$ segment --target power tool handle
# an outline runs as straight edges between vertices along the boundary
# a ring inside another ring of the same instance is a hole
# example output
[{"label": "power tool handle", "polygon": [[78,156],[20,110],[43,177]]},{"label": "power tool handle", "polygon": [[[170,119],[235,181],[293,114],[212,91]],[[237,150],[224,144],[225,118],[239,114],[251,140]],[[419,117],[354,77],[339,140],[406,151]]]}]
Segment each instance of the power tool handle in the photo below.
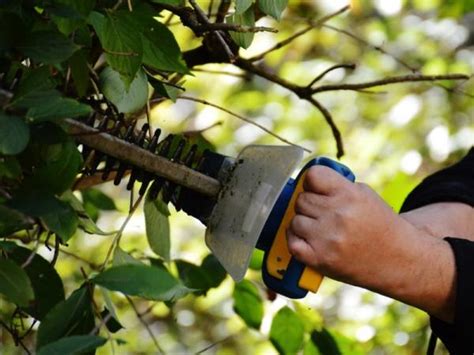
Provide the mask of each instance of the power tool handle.
[{"label": "power tool handle", "polygon": [[349,180],[355,182],[355,177],[351,170],[344,165],[325,157],[319,157],[308,162],[300,172],[296,180],[291,182],[292,194],[286,210],[272,244],[265,254],[262,270],[263,278],[268,287],[279,293],[292,298],[301,298],[305,296],[308,290],[316,293],[324,277],[315,270],[310,267],[308,267],[291,256],[288,250],[286,240],[286,231],[295,215],[295,203],[298,196],[303,190],[303,185],[306,173],[309,168],[316,165],[326,166],[334,170]]}]

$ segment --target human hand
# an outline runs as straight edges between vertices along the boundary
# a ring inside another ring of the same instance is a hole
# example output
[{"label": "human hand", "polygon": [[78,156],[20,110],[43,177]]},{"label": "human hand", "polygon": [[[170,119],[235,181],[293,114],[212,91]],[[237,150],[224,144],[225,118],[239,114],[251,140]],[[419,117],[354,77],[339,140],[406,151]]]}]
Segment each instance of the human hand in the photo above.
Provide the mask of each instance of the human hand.
[{"label": "human hand", "polygon": [[[417,307],[445,321],[451,321],[454,313],[455,285],[455,267],[454,256],[448,243],[442,239],[436,238],[408,218],[403,218],[398,215],[369,187],[364,184],[350,182],[333,170],[323,166],[315,166],[308,170],[304,183],[304,192],[298,196],[295,207],[296,213],[287,231],[288,247],[290,253],[303,263],[334,279],[369,289]],[[431,219],[436,219],[439,214],[433,214]]]},{"label": "human hand", "polygon": [[385,278],[399,272],[399,263],[406,263],[405,250],[411,248],[407,239],[422,232],[396,214],[371,188],[364,184],[350,182],[332,169],[322,166],[315,166],[308,170],[304,183],[305,192],[301,193],[297,199],[295,207],[297,213],[287,231],[288,245],[289,251],[300,261],[335,279],[373,289],[379,289],[380,278]]}]

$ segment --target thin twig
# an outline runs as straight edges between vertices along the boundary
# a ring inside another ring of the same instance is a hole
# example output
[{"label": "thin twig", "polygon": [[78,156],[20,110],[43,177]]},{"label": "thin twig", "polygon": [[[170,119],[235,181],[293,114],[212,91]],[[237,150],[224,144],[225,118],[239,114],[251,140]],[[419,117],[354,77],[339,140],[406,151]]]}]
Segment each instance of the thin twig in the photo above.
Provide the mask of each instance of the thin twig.
[{"label": "thin twig", "polygon": [[327,85],[323,85],[312,89],[312,94],[323,92],[339,90],[361,90],[375,87],[382,86],[399,83],[408,82],[421,82],[430,81],[453,80],[468,80],[470,76],[463,74],[456,73],[452,74],[432,75],[411,74],[399,76],[388,77],[381,79],[373,81],[362,83],[348,83]]},{"label": "thin twig", "polygon": [[208,8],[207,17],[210,18],[212,14],[213,4],[214,4],[214,0],[210,0],[209,3]]},{"label": "thin twig", "polygon": [[243,121],[255,126],[274,137],[279,140],[287,144],[301,148],[307,152],[311,153],[310,150],[295,143],[291,142],[268,129],[262,125],[250,119],[240,115],[225,108],[221,106],[217,105],[205,100],[197,98],[185,96],[180,96],[176,98],[179,99],[187,100],[196,102],[216,108],[229,114]]},{"label": "thin twig", "polygon": [[218,70],[214,70],[198,68],[192,68],[192,71],[199,72],[201,72],[211,74],[224,75],[236,77],[241,78],[245,78],[247,77],[245,73],[235,73],[227,71]]},{"label": "thin twig", "polygon": [[89,266],[92,270],[98,271],[99,270],[99,266],[75,254],[61,248],[59,248],[59,251],[64,254],[68,256],[78,260],[84,263]]},{"label": "thin twig", "polygon": [[60,245],[59,237],[56,234],[55,237],[55,241],[54,252],[53,257],[50,263],[53,267],[56,263],[58,258]]},{"label": "thin twig", "polygon": [[124,296],[126,297],[134,312],[139,320],[143,325],[149,334],[157,349],[159,353],[164,354],[165,354],[164,350],[162,349],[157,340],[155,336],[150,328],[149,324],[145,321],[132,300],[128,295]]},{"label": "thin twig", "polygon": [[293,41],[297,38],[303,35],[311,30],[321,26],[326,22],[335,17],[347,11],[351,6],[347,5],[333,13],[327,15],[313,22],[307,27],[295,33],[289,37],[279,42],[272,47],[259,54],[247,59],[252,62],[260,60],[270,53],[279,49],[287,45]]},{"label": "thin twig", "polygon": [[321,27],[329,29],[349,37],[362,44],[394,59],[398,63],[407,69],[414,73],[418,73],[419,69],[412,66],[400,58],[385,50],[382,46],[378,45],[374,45],[362,38],[358,36],[353,33],[328,24],[323,24]]},{"label": "thin twig", "polygon": [[201,129],[184,131],[183,134],[185,136],[190,136],[203,133],[204,132],[209,130],[218,126],[220,126],[224,123],[221,121],[219,121],[207,127]]},{"label": "thin twig", "polygon": [[27,259],[25,261],[21,266],[23,269],[27,267],[32,261],[36,255],[39,247],[40,241],[40,235],[38,235],[36,244],[34,248]]},{"label": "thin twig", "polygon": [[15,343],[15,344],[19,344],[25,351],[28,355],[32,354],[31,353],[30,350],[29,350],[18,336],[18,334],[7,325],[4,321],[0,319],[0,324],[12,337]]},{"label": "thin twig", "polygon": [[228,23],[210,23],[206,24],[203,24],[194,28],[200,32],[215,31],[220,31],[218,30],[227,31],[231,31],[245,33],[270,32],[272,33],[276,33],[279,31],[276,29],[271,27],[259,26],[251,26],[239,25]]},{"label": "thin twig", "polygon": [[209,350],[217,345],[227,342],[227,341],[241,333],[239,330],[239,332],[229,335],[226,337],[211,344],[200,350],[195,353],[196,355],[201,354]]},{"label": "thin twig", "polygon": [[123,233],[128,223],[141,202],[144,196],[145,195],[142,195],[138,197],[138,198],[135,202],[131,207],[129,213],[126,218],[119,230],[117,232],[116,236],[115,236],[109,249],[108,250],[106,257],[100,268],[101,270],[105,269],[106,266],[112,254],[112,253],[119,244]]},{"label": "thin twig", "polygon": [[[215,34],[222,46],[229,59],[229,62],[232,63],[235,61],[235,57],[236,57],[230,48],[228,44],[222,35],[219,31],[214,31]],[[189,1],[191,5],[194,9],[200,22],[203,24],[209,25],[210,24],[209,20],[204,12],[199,6],[196,2],[195,0],[189,0]]]},{"label": "thin twig", "polygon": [[323,115],[326,121],[329,125],[336,142],[337,152],[337,158],[341,158],[344,154],[344,149],[342,139],[340,132],[333,119],[331,114],[319,101],[312,97],[306,99],[315,106]]},{"label": "thin twig", "polygon": [[315,83],[319,81],[326,75],[332,71],[341,68],[346,68],[352,70],[354,70],[356,66],[355,64],[337,64],[330,67],[325,70],[311,81],[307,86],[308,87],[312,87]]},{"label": "thin twig", "polygon": [[227,13],[230,6],[231,2],[230,0],[221,0],[221,1],[218,8],[215,20],[216,23],[222,23],[225,19],[225,17]]},{"label": "thin twig", "polygon": [[259,66],[257,66],[248,60],[246,60],[239,58],[236,63],[240,68],[260,76],[289,90],[296,94],[300,98],[306,100],[312,104],[315,108],[319,110],[327,122],[330,126],[336,142],[337,156],[340,157],[344,154],[342,138],[336,125],[329,111],[316,100],[312,98],[312,94],[311,89],[305,86],[297,85],[263,69]]}]

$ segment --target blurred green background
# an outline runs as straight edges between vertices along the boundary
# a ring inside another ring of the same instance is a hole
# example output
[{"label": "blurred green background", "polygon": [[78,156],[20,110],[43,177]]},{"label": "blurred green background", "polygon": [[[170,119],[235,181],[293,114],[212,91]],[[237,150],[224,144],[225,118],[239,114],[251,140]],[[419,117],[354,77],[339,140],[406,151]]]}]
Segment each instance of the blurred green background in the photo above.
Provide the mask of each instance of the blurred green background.
[{"label": "blurred green background", "polygon": [[[429,331],[427,315],[411,307],[365,290],[325,279],[318,294],[308,295],[304,300],[294,301],[268,293],[261,280],[257,253],[246,278],[256,285],[264,302],[264,316],[260,331],[249,328],[233,310],[234,283],[229,277],[216,289],[210,290],[206,296],[189,295],[171,307],[138,299],[134,302],[165,353],[244,354],[272,354],[277,352],[268,338],[272,316],[285,305],[296,311],[308,329],[325,327],[332,332],[343,354],[420,354],[425,352]],[[349,32],[353,37],[327,27],[312,30],[286,47],[267,56],[264,62],[283,78],[303,84],[333,64],[354,63],[356,70],[339,69],[324,77],[324,83],[362,82],[390,76],[410,73],[410,68],[426,74],[463,73],[470,75],[474,72],[474,1],[419,0],[354,0],[350,11],[329,21],[329,25]],[[342,162],[351,167],[358,179],[371,185],[397,211],[405,196],[424,176],[457,160],[474,144],[474,79],[464,82],[406,83],[380,87],[366,92],[339,91],[318,94],[317,98],[330,110],[341,131],[346,150]],[[206,100],[253,120],[291,141],[312,150],[306,159],[321,155],[336,157],[335,144],[330,130],[320,113],[288,91],[263,79],[246,75],[231,65],[205,65],[185,78],[186,95]],[[257,128],[215,108],[186,100],[162,103],[152,110],[152,125],[171,133],[201,131],[208,142],[220,153],[235,156],[247,144],[282,144],[278,140]],[[307,20],[314,20],[347,4],[344,0],[316,0],[312,1],[290,1],[281,21],[276,24],[267,16],[256,24],[279,28],[279,33],[257,33],[251,46],[240,53],[245,57],[255,55],[306,26]],[[111,342],[99,349],[98,354],[148,354],[158,351],[147,331],[121,294],[111,293],[124,329],[114,336],[124,340],[121,345]],[[170,204],[171,257],[199,264],[209,252],[204,243],[204,226],[182,212],[175,212]],[[121,248],[138,258],[153,256],[146,239],[143,215],[140,211],[134,215],[124,231]],[[70,242],[68,250],[93,263],[101,263],[109,246],[111,236],[79,235]],[[119,210],[100,214],[98,225],[104,230],[119,229],[128,212],[129,197],[123,186],[116,187],[108,183],[98,187],[114,199]],[[58,262],[58,270],[66,285],[67,295],[83,279],[77,263],[89,271],[87,263],[63,254]],[[199,45],[190,31],[174,24],[169,24],[183,51]],[[4,353],[18,352],[5,334],[0,350]],[[308,345],[301,352],[312,355],[318,351]],[[40,253],[50,256],[47,249],[40,249]],[[204,8],[210,2],[200,1]]]}]

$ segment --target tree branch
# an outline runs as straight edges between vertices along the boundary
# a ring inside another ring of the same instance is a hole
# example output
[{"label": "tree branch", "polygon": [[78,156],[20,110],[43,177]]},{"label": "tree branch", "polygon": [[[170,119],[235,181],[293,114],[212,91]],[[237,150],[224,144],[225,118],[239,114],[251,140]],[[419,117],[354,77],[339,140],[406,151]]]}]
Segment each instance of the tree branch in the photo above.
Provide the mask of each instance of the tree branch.
[{"label": "tree branch", "polygon": [[[236,55],[231,49],[220,31],[215,31],[213,33],[221,44],[223,48],[229,59],[229,62],[232,63],[234,62]],[[198,21],[202,24],[206,25],[210,25],[210,21],[205,13],[199,6],[196,2],[195,0],[189,0],[189,1],[191,5],[194,9],[198,19]]]},{"label": "tree branch", "polygon": [[341,90],[350,90],[357,91],[375,87],[389,85],[398,83],[409,82],[422,82],[429,81],[452,80],[468,80],[470,76],[463,74],[456,74],[434,75],[408,74],[409,75],[397,76],[389,77],[378,80],[362,83],[348,83],[327,85],[323,85],[312,89],[311,92],[313,94],[330,91]]},{"label": "tree branch", "polygon": [[315,83],[319,81],[326,75],[332,71],[341,68],[346,68],[352,70],[354,70],[356,66],[355,64],[338,64],[333,66],[332,66],[325,70],[311,81],[307,86],[308,87],[312,87]]},{"label": "tree branch", "polygon": [[366,40],[358,36],[351,32],[327,24],[323,24],[321,27],[329,29],[349,37],[362,44],[394,59],[398,63],[407,69],[414,73],[418,73],[419,69],[412,66],[403,60],[385,50],[382,46],[376,45],[371,44]]},{"label": "tree branch", "polygon": [[272,47],[259,54],[247,59],[252,62],[261,60],[268,54],[281,48],[287,45],[299,37],[303,35],[311,30],[321,26],[326,22],[335,17],[343,13],[351,7],[348,5],[333,13],[327,15],[313,22],[307,27],[295,33],[291,36],[279,42]]},{"label": "tree branch", "polygon": [[304,86],[300,86],[290,82],[276,75],[264,70],[260,67],[245,59],[239,58],[235,64],[241,68],[260,76],[289,90],[296,94],[299,97],[311,103],[315,108],[319,110],[332,130],[333,135],[336,142],[337,157],[342,157],[344,154],[343,144],[340,132],[328,110],[318,101],[312,97],[311,88]]},{"label": "tree branch", "polygon": [[203,32],[223,30],[223,31],[246,32],[254,33],[259,32],[269,32],[276,33],[279,31],[276,29],[271,27],[259,26],[249,26],[239,25],[227,23],[207,23],[196,27],[196,29]]},{"label": "tree branch", "polygon": [[143,325],[147,331],[155,345],[155,346],[160,354],[165,354],[164,350],[162,349],[153,333],[148,324],[143,318],[143,317],[138,310],[136,306],[130,297],[126,295],[125,297],[131,306],[135,314],[139,320]]},{"label": "tree branch", "polygon": [[305,99],[313,104],[322,114],[330,127],[334,138],[336,142],[336,152],[337,158],[341,158],[344,154],[344,150],[343,143],[340,131],[335,123],[331,114],[319,101],[312,97],[309,97]]},{"label": "tree branch", "polygon": [[287,144],[294,146],[299,147],[310,153],[312,152],[308,149],[303,147],[295,143],[291,142],[284,138],[280,136],[263,126],[258,123],[238,114],[231,111],[221,106],[214,104],[202,99],[192,97],[184,96],[180,96],[176,98],[186,100],[197,102],[216,108],[229,114],[239,119],[257,127],[262,130],[281,141]]}]

